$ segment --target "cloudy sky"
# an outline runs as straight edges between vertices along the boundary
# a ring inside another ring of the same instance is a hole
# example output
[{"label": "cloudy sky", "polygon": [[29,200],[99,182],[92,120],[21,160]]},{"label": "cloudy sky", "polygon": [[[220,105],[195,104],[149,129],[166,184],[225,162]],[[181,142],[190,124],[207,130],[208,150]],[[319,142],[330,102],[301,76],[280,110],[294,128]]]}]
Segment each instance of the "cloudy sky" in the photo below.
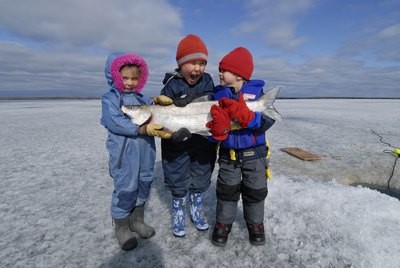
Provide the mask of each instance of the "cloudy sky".
[{"label": "cloudy sky", "polygon": [[267,87],[282,85],[281,97],[328,96],[351,97],[400,97],[400,0],[351,0],[347,1],[325,0],[246,0],[193,1],[185,0],[118,0],[114,1],[98,0],[60,0],[56,1],[46,0],[0,0],[0,97],[19,96],[61,96],[100,97],[107,89],[103,71],[106,57],[111,51],[121,51],[139,53],[149,62],[150,75],[145,94],[157,95],[162,86],[161,82],[165,72],[171,71],[176,67],[175,56],[177,44],[181,38],[190,33],[198,34],[208,46],[209,54],[208,72],[214,75],[215,82],[218,83],[217,71],[220,58],[237,46],[246,46],[253,54],[256,68],[253,77],[267,81]]}]

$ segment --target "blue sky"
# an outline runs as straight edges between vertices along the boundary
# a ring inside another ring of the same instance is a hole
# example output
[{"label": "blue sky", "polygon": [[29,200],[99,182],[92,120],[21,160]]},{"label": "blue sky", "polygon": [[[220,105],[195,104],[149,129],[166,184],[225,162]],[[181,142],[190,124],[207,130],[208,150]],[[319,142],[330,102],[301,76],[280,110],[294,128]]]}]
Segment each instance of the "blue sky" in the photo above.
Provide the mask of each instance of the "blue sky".
[{"label": "blue sky", "polygon": [[176,66],[175,57],[176,47],[180,39],[190,33],[199,35],[208,46],[209,60],[206,71],[212,74],[218,85],[218,62],[227,53],[237,46],[245,46],[253,53],[255,64],[255,70],[252,78],[266,80],[267,88],[278,85],[282,85],[281,97],[400,97],[400,0],[351,0],[347,1],[329,0],[246,0],[193,1],[187,0],[139,0],[135,1],[77,0],[18,0],[12,1],[0,0],[0,97],[66,96],[99,97],[108,90],[104,76],[104,65],[107,55],[114,50],[141,54],[149,62],[150,78],[143,94],[157,95],[162,87],[161,81],[165,73],[173,70]]}]

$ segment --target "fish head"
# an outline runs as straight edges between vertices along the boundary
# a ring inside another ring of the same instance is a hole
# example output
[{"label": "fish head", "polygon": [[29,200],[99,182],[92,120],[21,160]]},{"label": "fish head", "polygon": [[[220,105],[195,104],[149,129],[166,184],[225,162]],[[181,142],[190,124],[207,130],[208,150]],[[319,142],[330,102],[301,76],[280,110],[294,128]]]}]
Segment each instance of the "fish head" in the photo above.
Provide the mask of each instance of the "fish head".
[{"label": "fish head", "polygon": [[134,123],[140,126],[151,121],[152,114],[151,110],[145,108],[147,106],[125,105],[121,107],[121,111],[129,117],[132,121]]}]

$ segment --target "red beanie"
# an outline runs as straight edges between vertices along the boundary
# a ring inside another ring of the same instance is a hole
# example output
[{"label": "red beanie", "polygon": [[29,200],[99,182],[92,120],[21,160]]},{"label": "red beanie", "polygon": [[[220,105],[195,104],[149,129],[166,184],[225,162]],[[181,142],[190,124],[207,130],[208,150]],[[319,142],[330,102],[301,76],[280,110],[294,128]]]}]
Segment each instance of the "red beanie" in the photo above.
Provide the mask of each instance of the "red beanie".
[{"label": "red beanie", "polygon": [[225,70],[235,74],[239,76],[248,81],[252,74],[254,69],[253,60],[251,53],[246,48],[242,47],[238,47],[233,50],[223,57],[219,64],[219,69]]},{"label": "red beanie", "polygon": [[195,35],[190,34],[188,35],[182,39],[178,45],[176,56],[176,61],[177,59],[178,66],[180,66],[185,63],[192,60],[202,60],[207,61],[208,57],[208,51],[206,46],[202,40],[197,36]]}]

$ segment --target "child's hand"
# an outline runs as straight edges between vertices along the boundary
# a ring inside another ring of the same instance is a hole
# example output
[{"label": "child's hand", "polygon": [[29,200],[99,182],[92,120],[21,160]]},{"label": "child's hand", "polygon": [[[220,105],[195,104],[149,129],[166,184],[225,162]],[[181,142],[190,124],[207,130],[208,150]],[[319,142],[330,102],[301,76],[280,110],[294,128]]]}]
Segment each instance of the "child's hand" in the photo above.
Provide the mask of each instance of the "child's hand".
[{"label": "child's hand", "polygon": [[180,128],[180,129],[174,132],[173,132],[171,140],[173,141],[171,142],[177,143],[186,141],[192,137],[192,135],[188,129],[186,128]]},{"label": "child's hand", "polygon": [[217,140],[225,140],[229,134],[230,128],[231,123],[229,122],[231,121],[228,115],[220,106],[214,105],[213,105],[210,110],[210,114],[213,119],[212,121],[207,122],[206,127],[209,128],[213,138]]},{"label": "child's hand", "polygon": [[157,105],[157,104],[163,106],[167,106],[173,104],[173,100],[167,96],[163,95],[159,95],[161,96],[157,96],[153,98],[153,103]]},{"label": "child's hand", "polygon": [[236,114],[240,112],[240,106],[241,106],[239,102],[233,99],[229,99],[225,97],[224,97],[219,100],[219,106],[224,109],[225,113],[226,111],[228,115],[231,120],[233,120],[234,119]]},{"label": "child's hand", "polygon": [[184,107],[188,104],[192,102],[196,97],[195,95],[188,93],[186,96],[178,98],[173,100],[174,105],[178,107]]},{"label": "child's hand", "polygon": [[158,137],[164,139],[170,139],[172,136],[172,132],[168,130],[164,130],[164,128],[162,125],[158,124],[146,124],[139,127],[138,128],[138,133],[144,135],[153,136]]},{"label": "child's hand", "polygon": [[254,119],[255,115],[255,113],[248,108],[242,94],[240,93],[238,102],[232,99],[224,98],[223,98],[219,100],[219,105],[227,112],[230,119],[235,122],[239,123],[243,128],[247,127],[250,122]]}]

